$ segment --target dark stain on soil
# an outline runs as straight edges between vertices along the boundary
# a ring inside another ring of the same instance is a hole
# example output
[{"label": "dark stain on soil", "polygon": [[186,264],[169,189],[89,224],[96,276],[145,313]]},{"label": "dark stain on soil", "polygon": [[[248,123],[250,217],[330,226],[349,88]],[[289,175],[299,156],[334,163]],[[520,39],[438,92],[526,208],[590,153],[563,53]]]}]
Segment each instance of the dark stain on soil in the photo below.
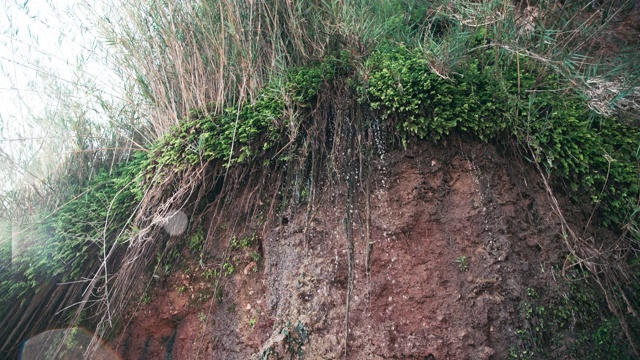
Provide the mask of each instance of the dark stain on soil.
[{"label": "dark stain on soil", "polygon": [[[364,206],[360,206],[353,216],[354,250],[353,284],[349,310],[349,337],[345,336],[346,300],[349,281],[348,246],[343,223],[344,205],[328,194],[311,221],[305,223],[305,212],[290,214],[262,239],[263,260],[251,267],[251,258],[237,260],[236,271],[222,280],[223,296],[198,301],[195,295],[213,287],[213,280],[178,272],[169,277],[167,286],[152,293],[152,302],[141,309],[113,344],[124,359],[212,359],[248,359],[269,353],[287,357],[292,345],[296,345],[296,324],[309,333],[309,341],[300,341],[306,359],[496,359],[506,358],[517,339],[516,330],[524,324],[517,307],[529,289],[546,289],[542,297],[566,286],[553,265],[562,264],[564,253],[559,234],[558,220],[552,211],[539,177],[530,166],[496,150],[495,146],[466,141],[453,137],[448,146],[424,144],[388,154],[375,167],[377,172],[371,179],[371,239],[374,243],[371,273],[365,271],[366,245],[364,239]],[[582,212],[575,210],[564,215],[571,224],[579,225],[585,222]],[[559,198],[565,208],[572,208],[567,199]],[[184,286],[187,291],[177,292],[178,286]]]}]

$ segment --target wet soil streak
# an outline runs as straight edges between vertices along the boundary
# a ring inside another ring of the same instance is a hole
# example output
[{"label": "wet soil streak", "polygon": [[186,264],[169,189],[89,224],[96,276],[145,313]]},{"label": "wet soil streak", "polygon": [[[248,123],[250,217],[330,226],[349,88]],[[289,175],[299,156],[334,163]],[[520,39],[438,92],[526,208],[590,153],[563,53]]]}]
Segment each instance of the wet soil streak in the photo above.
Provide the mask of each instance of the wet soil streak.
[{"label": "wet soil streak", "polygon": [[[202,350],[199,359],[259,359],[258,353],[288,355],[296,334],[292,329],[299,324],[309,334],[309,342],[298,339],[306,359],[507,359],[518,340],[517,330],[527,326],[518,306],[528,299],[527,290],[538,289],[539,302],[558,295],[568,288],[557,269],[564,259],[559,223],[548,203],[548,198],[535,170],[505,155],[490,145],[461,140],[453,146],[422,144],[406,150],[386,153],[375,165],[356,162],[343,167],[344,192],[336,199],[317,193],[321,200],[309,219],[303,206],[299,212],[286,213],[288,221],[266,230],[262,240],[263,258],[252,265],[250,255],[238,255],[234,259],[237,271],[224,277],[224,296],[217,301],[209,319],[198,315],[209,310],[198,300],[199,293],[210,295],[214,280],[204,278],[196,258],[185,266],[190,270],[177,271],[158,289],[113,346],[124,359],[161,358],[176,360],[194,358],[196,347]],[[567,211],[565,217],[576,229],[587,223],[582,211]],[[573,209],[567,199],[558,198],[564,209]],[[550,352],[550,358],[567,358],[566,354]],[[368,177],[361,169],[379,169]],[[362,194],[370,181],[370,194]],[[370,223],[359,218],[364,211]],[[295,336],[286,340],[283,330]],[[354,231],[357,225],[370,231]],[[183,286],[188,290],[180,293],[175,290]]]},{"label": "wet soil streak", "polygon": [[166,346],[166,354],[165,359],[168,360],[173,360],[173,355],[172,355],[175,342],[177,334],[177,330],[174,330],[173,334],[171,336],[168,340]]}]

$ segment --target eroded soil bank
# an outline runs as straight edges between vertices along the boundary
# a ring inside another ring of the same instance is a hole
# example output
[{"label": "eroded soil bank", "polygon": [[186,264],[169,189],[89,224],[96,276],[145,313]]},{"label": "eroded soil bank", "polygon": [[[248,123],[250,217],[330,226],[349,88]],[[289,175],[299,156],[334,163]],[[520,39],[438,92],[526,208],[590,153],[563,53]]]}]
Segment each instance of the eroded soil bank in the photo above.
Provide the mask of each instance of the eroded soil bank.
[{"label": "eroded soil bank", "polygon": [[[304,205],[299,212],[284,215],[279,226],[270,229],[253,246],[237,251],[229,260],[234,269],[221,277],[220,286],[215,289],[214,278],[195,258],[156,288],[111,344],[124,359],[212,359],[289,358],[291,353],[314,359],[505,359],[516,349],[526,322],[521,303],[533,295],[540,299],[559,297],[568,286],[560,273],[565,258],[557,220],[538,175],[528,164],[515,160],[518,156],[500,153],[494,146],[453,138],[440,146],[423,144],[385,155],[376,165],[370,188],[370,210],[371,268],[367,273],[366,206],[360,203],[352,215],[354,254],[351,278],[343,202],[327,188],[320,205],[308,218]],[[587,217],[577,209],[564,215],[578,229]],[[550,342],[548,353],[561,358],[565,348]],[[561,198],[565,209],[577,208]],[[220,239],[221,249],[227,244]]]}]

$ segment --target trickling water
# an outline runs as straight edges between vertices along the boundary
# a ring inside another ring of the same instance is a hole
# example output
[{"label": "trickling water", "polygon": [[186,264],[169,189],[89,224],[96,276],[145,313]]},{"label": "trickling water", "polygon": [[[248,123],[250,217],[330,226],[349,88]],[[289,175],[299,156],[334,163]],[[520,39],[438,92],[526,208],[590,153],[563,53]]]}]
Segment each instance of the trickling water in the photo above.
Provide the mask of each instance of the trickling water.
[{"label": "trickling water", "polygon": [[[376,171],[379,175],[381,187],[380,190],[381,192],[379,200],[381,200],[382,204],[381,208],[388,211],[389,207],[387,204],[387,197],[389,188],[388,173],[385,158],[387,153],[385,137],[384,131],[379,119],[376,117],[372,123],[372,127],[374,138],[374,143],[380,160],[376,162]],[[382,223],[385,240],[389,240],[387,233],[387,227],[385,222]],[[388,217],[391,217],[391,212],[384,214]]]},{"label": "trickling water", "polygon": [[[389,210],[388,201],[389,186],[387,166],[385,157],[387,152],[384,132],[379,119],[375,118],[372,122],[371,128],[373,135],[373,142],[376,150],[379,157],[378,161],[374,161],[375,166],[376,178],[380,179],[380,186],[375,186],[378,200],[380,204],[380,208],[383,213],[377,215],[383,217],[390,218],[392,214]],[[369,243],[367,244],[366,261],[367,302],[368,306],[367,312],[370,317],[372,287],[371,282],[371,269],[374,247],[375,243],[382,240],[386,241],[390,240],[387,229],[386,221],[381,221],[383,233],[383,239],[374,240],[369,237]],[[367,214],[370,218],[369,200],[367,198]],[[368,197],[372,195],[367,184]]]},{"label": "trickling water", "polygon": [[384,135],[380,125],[380,120],[377,118],[375,118],[372,123],[371,127],[373,132],[375,145],[381,160],[383,160],[386,153],[386,148],[384,139]]},{"label": "trickling water", "polygon": [[[381,185],[380,190],[381,193],[379,199],[381,202],[381,210],[389,212],[383,215],[390,218],[391,214],[388,209],[390,208],[387,203],[387,197],[389,188],[388,173],[385,159],[387,152],[384,132],[379,119],[375,118],[372,123],[372,128],[375,146],[379,157],[379,161],[376,161],[376,171],[379,175]],[[387,233],[387,229],[386,222],[382,221],[384,240],[389,240]]]}]

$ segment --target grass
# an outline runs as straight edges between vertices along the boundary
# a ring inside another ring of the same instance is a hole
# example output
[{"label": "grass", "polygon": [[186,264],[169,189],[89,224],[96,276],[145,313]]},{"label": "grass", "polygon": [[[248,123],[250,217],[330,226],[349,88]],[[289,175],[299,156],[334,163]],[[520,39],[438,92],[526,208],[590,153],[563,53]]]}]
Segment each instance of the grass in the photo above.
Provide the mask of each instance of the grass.
[{"label": "grass", "polygon": [[[576,1],[559,8],[550,1],[539,1],[535,7],[525,8],[525,2],[489,1],[480,3],[469,1],[337,0],[181,2],[147,0],[101,13],[93,25],[100,27],[113,53],[113,66],[120,69],[129,94],[123,113],[136,114],[101,130],[79,119],[72,134],[78,149],[50,181],[5,198],[3,216],[9,236],[52,239],[38,253],[27,256],[14,272],[6,246],[2,250],[0,286],[8,297],[0,298],[0,314],[16,313],[0,322],[0,355],[18,351],[12,344],[25,327],[24,319],[36,316],[43,319],[31,332],[58,320],[45,316],[79,302],[79,312],[92,303],[98,333],[106,333],[112,318],[123,312],[136,279],[155,261],[169,266],[183,244],[194,253],[212,250],[214,238],[244,233],[239,219],[259,219],[261,227],[274,217],[278,205],[298,207],[302,202],[291,189],[303,189],[309,213],[317,201],[317,187],[328,184],[344,188],[351,205],[358,202],[357,184],[346,179],[367,178],[365,161],[371,161],[375,146],[362,141],[375,120],[383,117],[389,143],[410,137],[437,139],[452,131],[466,131],[483,140],[514,136],[547,178],[550,173],[563,180],[547,188],[566,182],[569,191],[593,199],[600,210],[593,216],[607,215],[625,247],[614,254],[637,264],[640,207],[634,186],[640,149],[631,141],[639,120],[631,115],[639,109],[637,54],[622,46],[613,55],[598,52],[598,39],[614,25],[632,3],[624,0],[594,12],[590,1]],[[159,226],[177,208],[189,214],[191,226],[183,239],[166,239]],[[604,293],[613,294],[626,283],[615,263],[603,271],[619,275],[599,279]],[[30,299],[37,294],[39,299],[54,298],[61,305],[53,310],[42,300],[39,306],[9,305],[12,298]],[[69,287],[53,287],[44,282],[49,274],[89,280]],[[572,250],[587,249],[576,233],[567,228],[565,241]],[[614,296],[610,304],[624,324],[623,298]],[[251,246],[257,237],[235,239],[236,247]],[[218,219],[205,229],[204,217]],[[137,128],[140,122],[149,124],[148,131]],[[235,271],[230,263],[220,273]],[[318,176],[326,168],[329,180]],[[585,134],[578,142],[570,135]],[[99,141],[98,133],[110,141]]]}]

